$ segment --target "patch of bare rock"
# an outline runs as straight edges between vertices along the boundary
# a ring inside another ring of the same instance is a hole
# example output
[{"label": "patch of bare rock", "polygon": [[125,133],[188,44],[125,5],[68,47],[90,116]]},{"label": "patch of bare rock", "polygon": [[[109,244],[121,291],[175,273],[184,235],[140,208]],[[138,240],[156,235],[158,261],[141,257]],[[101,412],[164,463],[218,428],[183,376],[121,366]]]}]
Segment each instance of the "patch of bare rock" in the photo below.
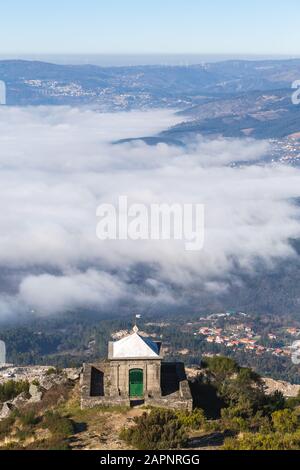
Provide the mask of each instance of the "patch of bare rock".
[{"label": "patch of bare rock", "polygon": [[41,402],[46,394],[53,388],[65,385],[79,381],[81,369],[64,369],[61,371],[57,371],[53,368],[41,366],[25,367],[17,367],[9,366],[0,368],[0,385],[12,380],[17,382],[24,381],[29,382],[29,393],[23,392],[13,399],[4,403],[0,404],[0,420],[8,418],[14,410],[23,408],[27,405]]}]

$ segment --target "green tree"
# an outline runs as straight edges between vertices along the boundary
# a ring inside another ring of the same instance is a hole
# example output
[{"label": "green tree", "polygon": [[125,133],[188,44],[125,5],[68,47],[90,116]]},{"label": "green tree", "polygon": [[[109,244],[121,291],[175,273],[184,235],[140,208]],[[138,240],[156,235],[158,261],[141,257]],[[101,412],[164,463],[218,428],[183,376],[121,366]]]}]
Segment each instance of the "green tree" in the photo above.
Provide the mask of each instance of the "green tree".
[{"label": "green tree", "polygon": [[283,410],[277,411],[272,414],[272,420],[275,431],[279,432],[280,433],[294,433],[297,429],[299,425],[299,418],[295,411],[289,409],[285,409]]},{"label": "green tree", "polygon": [[241,368],[235,376],[225,379],[221,387],[221,392],[223,396],[229,404],[234,405],[247,403],[247,407],[250,403],[250,405],[255,413],[263,403],[265,397],[263,385],[261,377],[249,368]]},{"label": "green tree", "polygon": [[209,373],[213,376],[215,382],[220,386],[224,380],[232,376],[239,371],[239,367],[235,360],[227,357],[219,356],[215,356],[213,357],[205,357],[202,362],[202,366],[207,369],[208,369]]}]

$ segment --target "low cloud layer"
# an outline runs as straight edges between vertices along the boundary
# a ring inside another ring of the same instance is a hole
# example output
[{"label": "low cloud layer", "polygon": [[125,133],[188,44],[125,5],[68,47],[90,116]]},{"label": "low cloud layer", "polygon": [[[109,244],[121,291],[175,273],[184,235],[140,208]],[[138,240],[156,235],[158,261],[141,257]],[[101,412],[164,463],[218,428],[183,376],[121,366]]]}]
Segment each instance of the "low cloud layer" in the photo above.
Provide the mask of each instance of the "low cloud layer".
[{"label": "low cloud layer", "polygon": [[[235,161],[256,162],[269,151],[268,143],[244,139],[198,139],[185,149],[166,145],[148,146],[141,141],[114,146],[112,141],[157,133],[178,122],[178,117],[164,111],[105,114],[65,107],[37,108],[0,108],[0,263],[1,267],[0,318],[32,310],[39,315],[55,314],[76,309],[108,310],[129,301],[144,306],[154,301],[166,305],[184,305],[187,292],[205,291],[217,295],[227,289],[228,281],[239,283],[237,271],[255,272],[258,265],[272,268],[276,262],[296,256],[288,240],[300,237],[299,211],[293,200],[300,194],[300,174],[297,169],[278,165],[263,166],[257,164],[233,167],[228,164]],[[96,236],[96,210],[100,203],[116,203],[120,195],[126,195],[131,203],[204,203],[206,215],[205,248],[200,252],[186,252],[182,242],[99,241]]]}]

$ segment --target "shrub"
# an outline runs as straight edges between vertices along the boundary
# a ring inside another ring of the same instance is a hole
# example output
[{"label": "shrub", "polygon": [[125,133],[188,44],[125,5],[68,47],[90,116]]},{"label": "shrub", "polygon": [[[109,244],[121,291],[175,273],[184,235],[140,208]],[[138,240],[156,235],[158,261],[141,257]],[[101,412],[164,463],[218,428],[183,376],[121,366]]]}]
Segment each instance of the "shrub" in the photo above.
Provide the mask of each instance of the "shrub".
[{"label": "shrub", "polygon": [[18,381],[18,382],[11,380],[10,380],[5,383],[1,385],[0,386],[0,402],[5,402],[11,400],[15,398],[19,395],[24,392],[28,393],[30,385],[28,381]]},{"label": "shrub", "polygon": [[70,449],[69,445],[67,441],[60,438],[53,438],[48,440],[38,441],[31,444],[26,447],[26,450],[43,451],[65,451]]},{"label": "shrub", "polygon": [[286,399],[286,407],[290,409],[294,409],[300,406],[300,398],[298,397],[292,397],[294,398],[290,398]]},{"label": "shrub", "polygon": [[284,409],[286,410],[277,411],[272,414],[272,420],[275,431],[277,431],[280,433],[292,433],[296,431],[299,425],[299,419],[297,414],[293,411],[289,409]]},{"label": "shrub", "polygon": [[48,411],[45,415],[43,421],[43,427],[49,430],[53,436],[62,438],[67,438],[71,436],[74,432],[74,427],[73,423],[69,418],[62,416],[56,412]]},{"label": "shrub", "polygon": [[48,376],[54,375],[58,374],[58,370],[56,368],[52,367],[47,370],[45,375]]},{"label": "shrub", "polygon": [[183,447],[186,442],[186,437],[184,427],[178,418],[175,412],[168,410],[159,409],[150,411],[150,414],[144,413],[142,416],[135,419],[136,427],[121,431],[120,438],[124,440],[129,444],[141,450],[158,450],[177,449]]},{"label": "shrub", "polygon": [[277,391],[276,391],[270,395],[266,396],[265,396],[264,400],[263,409],[264,413],[270,416],[276,411],[278,411],[283,409],[287,407],[287,401],[281,392]]},{"label": "shrub", "polygon": [[32,381],[32,385],[39,386],[40,386],[40,384],[38,380],[36,379]]},{"label": "shrub", "polygon": [[260,451],[269,450],[267,451],[276,450],[299,450],[300,446],[300,433],[282,435],[277,433],[273,433],[265,435],[261,434],[248,434],[244,435],[241,439],[226,439],[223,448],[225,450],[235,450]]},{"label": "shrub", "polygon": [[3,438],[7,436],[11,431],[16,419],[14,415],[11,416],[1,421],[0,422],[0,438]]},{"label": "shrub", "polygon": [[29,437],[34,436],[34,433],[32,429],[18,429],[16,432],[14,437],[20,441],[26,441]]},{"label": "shrub", "polygon": [[38,419],[36,416],[34,411],[30,410],[29,411],[22,413],[18,416],[18,418],[21,424],[28,427],[33,426],[38,423]]},{"label": "shrub", "polygon": [[234,408],[226,408],[228,409],[223,409],[221,413],[222,416],[221,421],[221,426],[223,430],[229,430],[234,432],[247,431],[249,430],[249,421],[244,417],[243,417],[237,413],[236,413]]},{"label": "shrub", "polygon": [[265,433],[272,432],[272,428],[270,418],[264,415],[262,411],[260,411],[254,414],[249,403],[245,402],[245,403],[223,409],[221,413],[222,418],[221,419],[220,424],[223,431],[246,432],[259,432]]},{"label": "shrub", "polygon": [[199,429],[203,428],[206,424],[206,419],[204,414],[204,410],[198,409],[191,412],[181,411],[176,412],[176,415],[180,423],[187,429],[199,430]]},{"label": "shrub", "polygon": [[0,448],[0,451],[17,451],[24,450],[24,448],[20,442],[14,442],[14,441],[9,443],[3,447]]},{"label": "shrub", "polygon": [[33,410],[36,415],[44,413],[45,410],[55,407],[63,400],[67,400],[69,396],[70,392],[73,388],[73,384],[61,384],[53,386],[50,390],[46,391],[41,401],[37,403],[28,404],[26,408],[28,410]]}]

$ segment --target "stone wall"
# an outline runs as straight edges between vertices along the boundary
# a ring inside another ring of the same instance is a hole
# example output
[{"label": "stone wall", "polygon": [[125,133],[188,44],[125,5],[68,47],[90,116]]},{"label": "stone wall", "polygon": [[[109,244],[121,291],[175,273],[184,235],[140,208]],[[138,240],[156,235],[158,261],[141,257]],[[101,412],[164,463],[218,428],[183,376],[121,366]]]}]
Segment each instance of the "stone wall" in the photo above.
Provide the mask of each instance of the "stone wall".
[{"label": "stone wall", "polygon": [[[129,394],[129,372],[133,369],[142,369],[144,373],[144,396],[142,401],[145,405],[176,409],[183,409],[192,410],[193,403],[188,381],[186,379],[184,365],[180,363],[163,363],[162,365],[160,360],[110,360],[92,364],[84,364],[81,380],[81,404],[82,408],[92,408],[96,406],[116,406],[118,405],[127,406],[131,405]],[[95,393],[91,393],[93,390],[92,380],[95,375],[92,370],[100,371],[103,375],[103,392],[99,386],[99,396],[95,396]],[[161,371],[173,371],[164,377]],[[161,388],[161,384],[164,384],[165,393],[162,395]],[[170,392],[165,392],[169,386]]]},{"label": "stone wall", "polygon": [[181,398],[177,398],[171,397],[173,398],[164,397],[166,398],[161,398],[151,399],[145,400],[145,405],[155,407],[165,408],[169,409],[178,410],[192,411],[193,409],[193,401],[191,397],[190,397],[186,399]]},{"label": "stone wall", "polygon": [[[106,396],[110,396],[111,387],[110,376],[110,365],[108,361],[102,361],[104,362],[89,364],[83,364],[83,371],[81,375],[80,383],[81,389],[81,399],[84,401],[98,402],[100,400],[104,401]],[[104,396],[91,396],[92,380],[92,372],[94,368],[99,371],[103,373],[103,377],[104,381],[103,388]]]}]

